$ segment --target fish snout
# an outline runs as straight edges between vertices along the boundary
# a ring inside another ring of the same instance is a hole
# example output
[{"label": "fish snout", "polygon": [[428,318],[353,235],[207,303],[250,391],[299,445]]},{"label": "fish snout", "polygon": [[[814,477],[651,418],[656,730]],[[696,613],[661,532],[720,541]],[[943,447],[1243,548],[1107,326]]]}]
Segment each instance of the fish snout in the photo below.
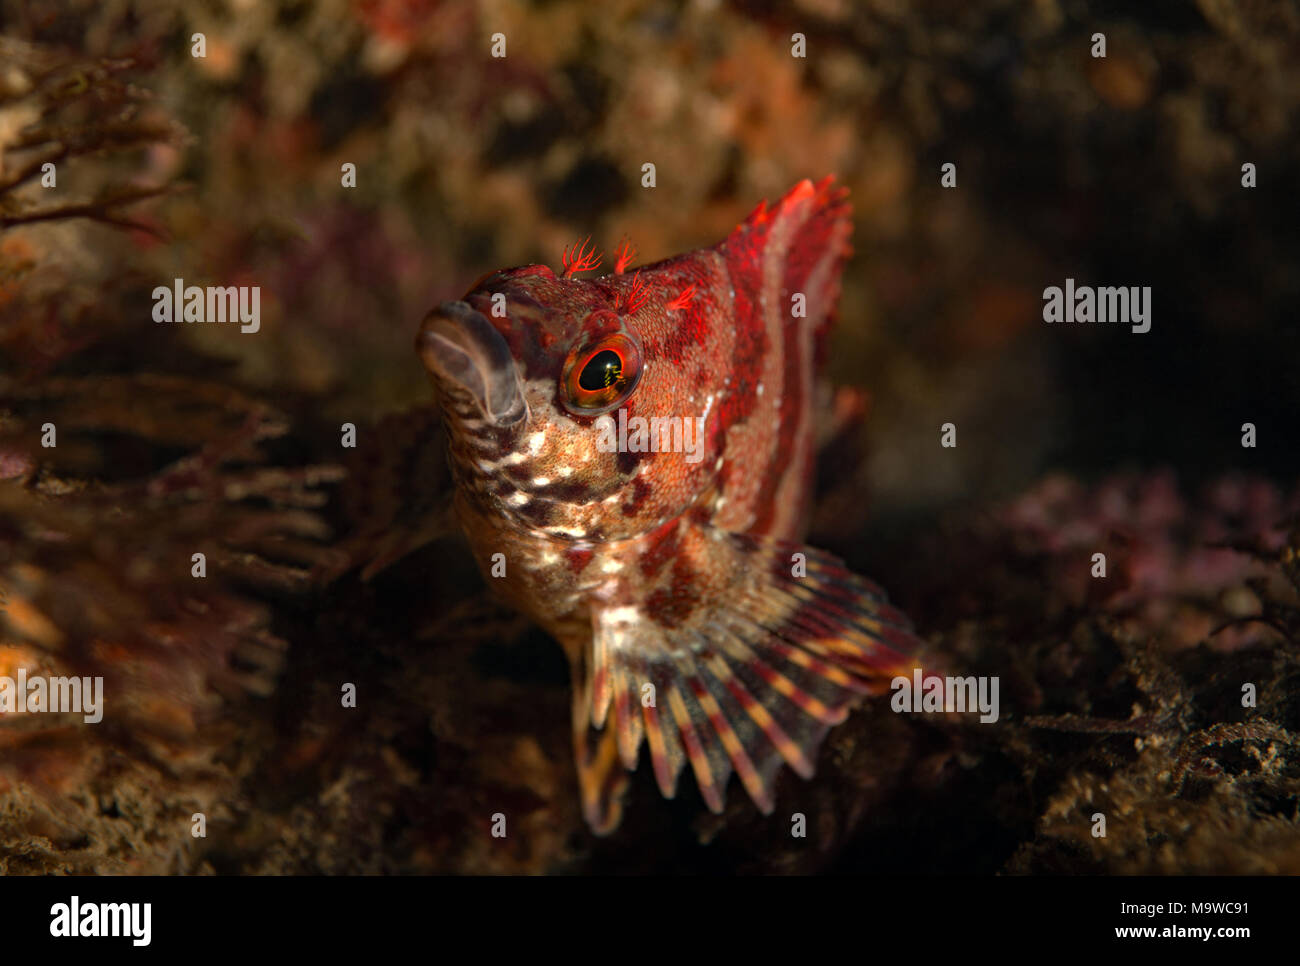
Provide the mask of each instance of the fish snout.
[{"label": "fish snout", "polygon": [[487,318],[463,301],[442,302],[424,318],[416,340],[416,348],[426,368],[444,390],[452,394],[469,394],[488,418],[498,425],[510,425],[524,417],[526,409],[515,363],[505,340]]}]

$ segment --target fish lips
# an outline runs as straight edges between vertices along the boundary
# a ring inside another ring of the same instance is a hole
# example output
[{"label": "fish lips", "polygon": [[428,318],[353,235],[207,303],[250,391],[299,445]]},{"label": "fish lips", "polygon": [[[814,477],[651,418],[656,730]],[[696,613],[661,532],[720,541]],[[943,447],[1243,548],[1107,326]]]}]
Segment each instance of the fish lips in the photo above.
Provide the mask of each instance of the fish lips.
[{"label": "fish lips", "polygon": [[485,316],[462,301],[443,302],[428,314],[422,323],[415,345],[426,368],[446,389],[453,390],[458,388],[472,397],[486,416],[497,425],[506,426],[519,422],[527,411],[514,360],[504,338]]}]

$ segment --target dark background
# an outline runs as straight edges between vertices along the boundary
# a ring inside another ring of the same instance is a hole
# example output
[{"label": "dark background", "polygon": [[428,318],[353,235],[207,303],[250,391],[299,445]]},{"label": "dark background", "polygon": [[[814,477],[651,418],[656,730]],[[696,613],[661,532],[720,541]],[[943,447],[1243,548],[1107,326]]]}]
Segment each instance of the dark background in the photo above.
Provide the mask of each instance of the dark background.
[{"label": "dark background", "polygon": [[[0,3],[0,150],[5,174],[62,144],[57,201],[32,182],[0,192],[0,548],[12,653],[119,674],[131,712],[101,731],[24,735],[0,775],[0,858],[11,871],[425,872],[652,870],[1030,872],[1298,871],[1294,589],[1286,564],[1297,472],[1297,182],[1300,10],[1286,2],[686,3],[259,2]],[[1002,676],[1005,721],[996,728],[905,720],[869,706],[831,738],[813,785],[787,780],[778,815],[803,808],[815,830],[800,844],[732,791],[725,823],[704,815],[690,782],[670,805],[641,773],[624,830],[598,843],[581,826],[569,756],[566,670],[558,648],[490,603],[455,538],[425,545],[368,583],[349,568],[443,492],[434,430],[419,417],[376,425],[431,398],[411,342],[422,313],[496,267],[545,261],[588,234],[608,253],[627,234],[647,262],[719,240],[760,201],[831,172],[850,188],[857,222],[829,375],[868,391],[872,414],[853,448],[826,456],[813,539],[885,585],[951,665]],[[193,284],[262,286],[262,331],[152,324],[150,290],[178,276]],[[1151,286],[1153,329],[1043,324],[1041,291],[1070,277],[1079,284]],[[343,421],[357,423],[365,444],[408,438],[405,510],[375,506],[365,467],[337,445]],[[221,543],[196,613],[186,561],[204,538]],[[1088,834],[1092,811],[1129,816],[1103,841]],[[495,810],[521,830],[505,847],[484,834]],[[1100,548],[1112,559],[1112,583],[1092,583],[1087,560]],[[340,714],[338,682],[359,681],[362,706]],[[84,203],[92,217],[31,218],[54,205]],[[215,815],[208,840],[188,838],[191,811]],[[46,418],[61,425],[57,451],[36,443]],[[141,186],[168,186],[160,197],[109,204]],[[1241,681],[1259,684],[1260,707],[1240,708]],[[937,445],[943,422],[958,424],[958,448]],[[1241,448],[1241,423],[1257,425],[1258,448]],[[507,34],[507,58],[488,56],[495,31]],[[234,497],[228,481],[253,474],[259,484]],[[957,164],[957,188],[939,187],[944,162]],[[357,165],[357,188],[340,187],[342,163]],[[657,164],[657,187],[640,187],[643,162]],[[1242,163],[1256,164],[1258,188],[1241,187]],[[206,33],[207,58],[190,56],[193,32]],[[790,57],[792,33],[806,35],[807,58]],[[1107,58],[1090,57],[1093,33],[1106,34]]]}]

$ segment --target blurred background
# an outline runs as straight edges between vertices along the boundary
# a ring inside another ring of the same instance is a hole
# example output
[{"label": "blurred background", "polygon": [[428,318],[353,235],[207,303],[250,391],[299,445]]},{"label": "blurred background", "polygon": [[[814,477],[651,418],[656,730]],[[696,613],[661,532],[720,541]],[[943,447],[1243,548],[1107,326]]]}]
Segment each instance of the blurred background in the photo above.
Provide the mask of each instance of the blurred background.
[{"label": "blurred background", "polygon": [[[1300,871],[1293,547],[1300,242],[1291,187],[1300,175],[1300,9],[1288,2],[749,2],[370,0],[181,2],[0,0],[0,580],[0,664],[76,668],[117,681],[121,712],[102,729],[0,723],[0,860],[10,872],[884,871],[906,860],[918,871]],[[1005,721],[996,728],[901,720],[868,707],[827,744],[816,783],[785,782],[783,804],[812,814],[810,840],[794,844],[732,792],[724,822],[704,814],[692,788],[667,805],[640,774],[624,831],[594,841],[579,820],[567,733],[567,678],[559,649],[490,602],[455,538],[425,544],[425,511],[444,492],[427,383],[411,345],[423,312],[500,266],[557,261],[564,246],[589,235],[608,253],[625,234],[646,263],[720,240],[760,201],[832,172],[850,188],[857,223],[828,374],[868,392],[871,414],[856,445],[826,456],[814,539],[884,584],[953,666],[1002,676]],[[1042,290],[1065,281],[1152,287],[1152,330],[1044,324]],[[262,329],[153,324],[151,290],[177,277],[192,285],[260,285]],[[1085,820],[1110,795],[1112,809],[1140,817],[1098,843]],[[341,422],[398,447],[357,458],[337,445]],[[213,575],[195,592],[188,557],[207,540]],[[485,835],[493,811],[519,817],[506,846]],[[355,565],[410,551],[398,564],[363,582]],[[342,681],[360,682],[360,707],[339,712]],[[1108,583],[1088,576],[1098,549],[1112,562]],[[209,838],[190,836],[192,812],[210,813]],[[1260,685],[1258,708],[1236,700],[1245,679]],[[938,446],[944,422],[958,426],[957,449]],[[56,450],[38,443],[48,420],[60,427]],[[56,189],[31,173],[55,159]],[[1242,448],[1242,423],[1256,424],[1258,446]],[[943,164],[956,164],[956,188],[940,187]]]}]

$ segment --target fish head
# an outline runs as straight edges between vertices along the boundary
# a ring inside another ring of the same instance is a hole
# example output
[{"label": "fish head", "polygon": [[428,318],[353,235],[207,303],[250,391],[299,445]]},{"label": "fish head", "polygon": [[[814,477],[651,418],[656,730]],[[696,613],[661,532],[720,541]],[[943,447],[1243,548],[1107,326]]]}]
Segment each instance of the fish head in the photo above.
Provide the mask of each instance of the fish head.
[{"label": "fish head", "polygon": [[[437,390],[451,444],[452,463],[462,493],[478,502],[480,510],[554,537],[584,540],[615,539],[647,532],[687,508],[708,485],[713,440],[701,415],[701,386],[688,384],[688,374],[661,353],[663,301],[646,295],[629,298],[632,279],[621,275],[592,280],[558,277],[546,266],[534,265],[486,275],[462,300],[442,303],[424,319],[416,346]],[[609,445],[611,427],[636,416],[646,424],[654,417],[676,419],[681,448],[649,451]]]}]

